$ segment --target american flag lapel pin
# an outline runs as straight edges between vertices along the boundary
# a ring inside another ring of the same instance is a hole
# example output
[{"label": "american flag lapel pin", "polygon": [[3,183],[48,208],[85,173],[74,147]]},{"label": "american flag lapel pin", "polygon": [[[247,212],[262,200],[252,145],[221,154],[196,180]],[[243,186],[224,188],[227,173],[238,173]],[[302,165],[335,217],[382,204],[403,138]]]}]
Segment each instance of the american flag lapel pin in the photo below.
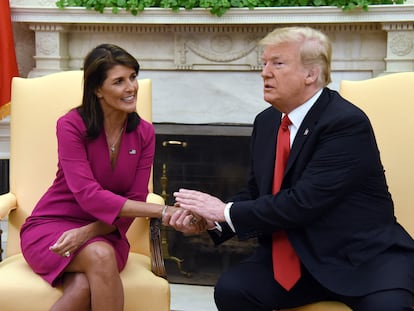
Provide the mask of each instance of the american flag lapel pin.
[{"label": "american flag lapel pin", "polygon": [[136,150],[135,149],[131,149],[130,151],[129,149],[129,154],[132,155],[136,154]]}]

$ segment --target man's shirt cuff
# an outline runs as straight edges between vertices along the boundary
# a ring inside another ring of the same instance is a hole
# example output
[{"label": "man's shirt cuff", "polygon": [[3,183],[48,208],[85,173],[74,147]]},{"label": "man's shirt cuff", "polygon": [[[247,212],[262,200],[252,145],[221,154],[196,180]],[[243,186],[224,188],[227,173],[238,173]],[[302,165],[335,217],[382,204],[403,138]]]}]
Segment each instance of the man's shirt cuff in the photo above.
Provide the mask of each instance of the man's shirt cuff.
[{"label": "man's shirt cuff", "polygon": [[236,233],[234,226],[230,217],[230,209],[233,203],[234,202],[230,202],[225,205],[224,213],[225,219],[228,224],[234,233],[235,231]]}]

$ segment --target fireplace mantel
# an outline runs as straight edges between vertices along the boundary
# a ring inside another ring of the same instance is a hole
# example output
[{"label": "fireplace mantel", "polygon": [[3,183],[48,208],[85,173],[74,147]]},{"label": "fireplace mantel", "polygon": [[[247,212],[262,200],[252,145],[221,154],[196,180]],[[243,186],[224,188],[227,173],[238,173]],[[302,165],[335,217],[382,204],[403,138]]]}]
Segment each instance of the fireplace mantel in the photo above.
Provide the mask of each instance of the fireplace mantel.
[{"label": "fireplace mantel", "polygon": [[153,78],[153,122],[158,123],[209,124],[251,124],[255,115],[269,105],[262,100],[261,63],[261,51],[256,42],[275,27],[290,25],[309,25],[325,32],[333,41],[332,83],[330,87],[336,90],[342,79],[357,80],[370,78],[382,74],[405,71],[414,71],[414,0],[408,0],[404,5],[380,5],[370,6],[368,11],[358,10],[347,12],[335,7],[293,7],[242,9],[230,9],[221,17],[214,16],[206,9],[181,10],[175,13],[170,9],[148,8],[134,16],[129,12],[121,10],[115,15],[108,8],[103,14],[82,8],[68,8],[61,10],[55,6],[55,0],[10,0],[19,70],[22,76],[35,77],[58,71],[80,69],[84,57],[88,51],[99,43],[108,42],[120,45],[137,57],[141,66],[140,78]]},{"label": "fireplace mantel", "polygon": [[175,13],[171,9],[155,8],[147,8],[135,16],[121,8],[117,14],[113,14],[109,8],[102,13],[78,7],[66,8],[62,10],[51,6],[36,7],[28,1],[22,2],[11,0],[17,4],[12,9],[13,21],[18,22],[41,23],[57,23],[70,24],[74,23],[95,24],[180,24],[185,25],[196,24],[200,25],[209,24],[220,24],[224,25],[235,24],[292,24],[351,23],[413,22],[414,4],[392,5],[378,5],[370,6],[368,11],[361,10],[345,11],[336,7],[292,7],[256,8],[252,10],[245,8],[233,8],[229,10],[221,17],[213,16],[208,10],[200,8],[189,10],[181,9]]},{"label": "fireplace mantel", "polygon": [[[363,47],[368,41],[373,50],[380,44],[386,48],[384,55],[379,60],[384,63],[384,69],[371,66],[374,76],[384,72],[414,71],[414,0],[401,5],[371,5],[367,11],[362,10],[346,11],[336,7],[287,7],[246,9],[230,9],[221,17],[215,16],[205,9],[180,10],[176,13],[170,9],[148,8],[135,16],[122,9],[114,15],[109,8],[102,13],[77,7],[60,9],[55,6],[55,0],[11,0],[12,20],[16,24],[26,24],[35,34],[35,65],[28,75],[37,76],[57,71],[79,68],[79,63],[84,54],[94,43],[94,37],[103,40],[107,38],[127,42],[127,49],[129,40],[137,40],[133,51],[137,49],[137,57],[141,60],[144,70],[260,70],[260,62],[257,56],[247,62],[234,64],[234,57],[225,62],[217,53],[237,53],[244,57],[243,49],[268,31],[275,27],[285,25],[311,25],[330,33],[335,44],[346,44],[345,40],[351,40],[348,50]],[[150,60],[139,54],[141,48],[148,51],[147,47],[136,47],[140,42],[144,44],[156,42],[156,49],[162,48],[170,51],[169,55],[157,51]],[[203,59],[188,63],[183,59],[188,52],[190,44],[197,45],[204,51],[194,52]],[[71,48],[74,44],[81,47],[82,55],[76,55]],[[194,41],[193,36],[209,33],[206,39],[198,38]],[[382,38],[376,38],[371,34],[379,30],[382,34]],[[369,62],[376,58],[374,50],[373,55],[364,57]],[[213,44],[220,50],[215,52],[212,47],[204,47]],[[208,53],[213,55],[213,59],[206,63]],[[224,50],[231,45],[238,46],[232,50]],[[144,37],[151,33],[151,42]],[[112,37],[122,33],[122,39]],[[251,48],[250,54],[259,52]],[[232,38],[235,33],[237,38]]]}]

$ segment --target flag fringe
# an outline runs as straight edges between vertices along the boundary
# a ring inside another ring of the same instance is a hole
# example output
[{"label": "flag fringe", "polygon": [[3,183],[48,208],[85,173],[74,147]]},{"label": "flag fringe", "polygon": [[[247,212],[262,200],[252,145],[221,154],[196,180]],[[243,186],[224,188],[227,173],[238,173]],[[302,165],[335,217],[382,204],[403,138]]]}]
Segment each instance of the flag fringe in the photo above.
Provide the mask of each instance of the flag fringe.
[{"label": "flag fringe", "polygon": [[10,115],[10,103],[8,103],[6,104],[1,106],[0,109],[0,120],[1,120],[6,117]]}]

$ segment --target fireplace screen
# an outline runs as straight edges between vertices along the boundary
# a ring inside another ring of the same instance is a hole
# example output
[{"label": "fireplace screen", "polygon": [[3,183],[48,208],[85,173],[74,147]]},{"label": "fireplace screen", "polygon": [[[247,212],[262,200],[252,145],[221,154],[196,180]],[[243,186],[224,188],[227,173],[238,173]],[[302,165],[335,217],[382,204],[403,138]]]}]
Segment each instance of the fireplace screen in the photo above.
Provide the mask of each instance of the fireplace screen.
[{"label": "fireplace screen", "polygon": [[[233,133],[229,135],[224,132],[209,134],[203,131],[203,127],[186,126],[184,133],[174,134],[156,134],[156,152],[154,164],[154,192],[163,195],[169,205],[174,204],[173,192],[182,187],[206,192],[216,196],[225,201],[243,188],[246,184],[250,162],[250,135],[237,135]],[[257,241],[238,241],[236,237],[216,247],[207,233],[193,236],[187,236],[168,227],[163,227],[163,249],[168,278],[171,283],[206,285],[214,285],[222,271],[234,262],[237,262],[250,255]]]}]

